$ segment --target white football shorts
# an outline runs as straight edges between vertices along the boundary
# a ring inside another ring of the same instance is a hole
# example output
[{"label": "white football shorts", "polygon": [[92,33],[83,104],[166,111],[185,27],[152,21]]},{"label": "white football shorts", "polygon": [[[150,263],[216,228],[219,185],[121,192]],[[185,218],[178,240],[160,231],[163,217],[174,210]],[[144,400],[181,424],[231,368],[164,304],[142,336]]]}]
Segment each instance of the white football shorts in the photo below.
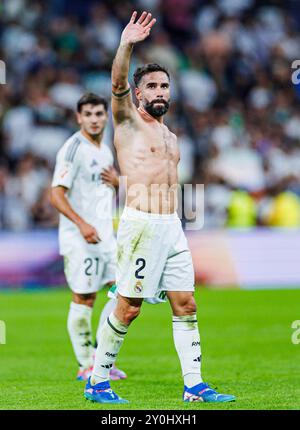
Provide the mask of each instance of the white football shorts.
[{"label": "white football shorts", "polygon": [[191,254],[177,213],[171,214],[152,214],[125,207],[119,225],[117,237],[117,253],[118,257],[116,278],[117,292],[122,296],[136,298],[147,298],[151,299],[162,297],[162,293],[166,291],[194,291],[194,272]]},{"label": "white football shorts", "polygon": [[[84,241],[84,239],[75,241],[75,243],[72,242],[72,250],[64,255],[64,270],[67,282],[70,288],[74,293],[85,294],[94,293],[98,291],[109,282],[114,282],[116,277],[116,241],[114,237],[112,237],[107,251],[103,250],[103,246],[100,248],[99,244],[89,244]],[[112,246],[114,241],[115,246]]]}]

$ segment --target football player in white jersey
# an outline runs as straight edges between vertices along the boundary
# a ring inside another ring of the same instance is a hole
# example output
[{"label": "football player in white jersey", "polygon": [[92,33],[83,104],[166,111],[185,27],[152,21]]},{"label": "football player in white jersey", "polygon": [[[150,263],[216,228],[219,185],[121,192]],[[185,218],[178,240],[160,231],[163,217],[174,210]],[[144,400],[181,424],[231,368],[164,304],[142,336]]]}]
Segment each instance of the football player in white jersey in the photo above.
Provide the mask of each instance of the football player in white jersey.
[{"label": "football player in white jersey", "polygon": [[[103,136],[108,117],[108,104],[106,100],[92,93],[88,93],[82,96],[77,105],[77,120],[80,126],[80,130],[74,134],[66,141],[58,152],[56,162],[52,185],[51,201],[60,213],[59,230],[59,242],[60,254],[64,256],[64,269],[67,282],[72,292],[72,299],[69,312],[67,326],[74,352],[79,365],[77,380],[86,380],[92,371],[94,350],[92,339],[91,317],[97,291],[105,285],[112,286],[115,280],[116,264],[116,242],[113,232],[112,217],[113,187],[117,187],[119,180],[117,172],[113,166],[114,161],[112,153],[108,146],[103,143]],[[116,305],[116,299],[110,299],[106,304],[101,315],[96,338],[98,338],[101,326]],[[110,371],[110,378],[115,380],[126,378],[126,374],[114,366]]]}]

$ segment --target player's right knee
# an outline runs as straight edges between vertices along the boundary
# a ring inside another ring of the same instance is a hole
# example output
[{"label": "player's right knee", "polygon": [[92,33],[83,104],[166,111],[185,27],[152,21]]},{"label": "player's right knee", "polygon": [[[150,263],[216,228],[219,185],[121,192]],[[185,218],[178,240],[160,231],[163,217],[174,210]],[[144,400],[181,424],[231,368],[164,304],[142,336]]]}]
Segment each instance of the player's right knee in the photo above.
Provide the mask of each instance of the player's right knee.
[{"label": "player's right knee", "polygon": [[85,294],[81,294],[73,293],[73,301],[76,303],[85,305],[89,307],[93,307],[96,297],[96,293]]},{"label": "player's right knee", "polygon": [[133,320],[137,318],[140,312],[140,307],[130,306],[124,311],[123,316],[125,324],[129,325]]}]

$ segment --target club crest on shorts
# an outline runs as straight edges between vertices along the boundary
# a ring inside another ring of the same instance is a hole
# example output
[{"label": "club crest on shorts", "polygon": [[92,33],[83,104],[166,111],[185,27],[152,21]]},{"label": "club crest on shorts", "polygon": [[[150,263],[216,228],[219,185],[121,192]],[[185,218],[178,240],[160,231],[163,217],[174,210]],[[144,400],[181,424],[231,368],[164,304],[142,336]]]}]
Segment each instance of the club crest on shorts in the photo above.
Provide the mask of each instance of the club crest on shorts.
[{"label": "club crest on shorts", "polygon": [[136,293],[141,293],[143,289],[141,281],[137,281],[135,285],[134,290]]}]

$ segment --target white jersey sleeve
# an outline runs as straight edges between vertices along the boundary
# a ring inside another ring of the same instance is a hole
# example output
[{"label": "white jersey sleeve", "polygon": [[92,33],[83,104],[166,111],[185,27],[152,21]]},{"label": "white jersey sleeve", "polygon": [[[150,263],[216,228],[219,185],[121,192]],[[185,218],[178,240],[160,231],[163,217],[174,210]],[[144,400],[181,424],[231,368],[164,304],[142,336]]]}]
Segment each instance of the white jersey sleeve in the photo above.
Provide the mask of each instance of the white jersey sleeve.
[{"label": "white jersey sleeve", "polygon": [[70,189],[75,178],[78,172],[79,167],[78,156],[78,149],[81,143],[80,139],[76,137],[68,140],[62,147],[57,154],[55,168],[52,183],[52,187],[61,186]]}]

